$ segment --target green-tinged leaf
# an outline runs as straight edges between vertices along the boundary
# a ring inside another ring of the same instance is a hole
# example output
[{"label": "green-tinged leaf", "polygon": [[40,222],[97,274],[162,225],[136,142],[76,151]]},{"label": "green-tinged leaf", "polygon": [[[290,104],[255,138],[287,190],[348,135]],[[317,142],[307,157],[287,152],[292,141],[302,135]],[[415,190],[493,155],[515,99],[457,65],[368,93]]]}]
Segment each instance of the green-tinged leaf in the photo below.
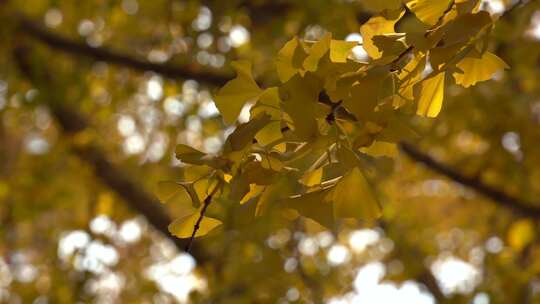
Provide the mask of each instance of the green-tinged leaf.
[{"label": "green-tinged leaf", "polygon": [[187,145],[180,144],[176,146],[175,152],[176,158],[180,160],[185,163],[195,165],[206,165],[215,168],[222,168],[228,165],[228,161],[224,158],[208,155],[202,152]]},{"label": "green-tinged leaf", "polygon": [[[168,227],[169,232],[175,236],[179,238],[189,238],[192,234],[195,226],[200,216],[199,211],[190,215],[177,219],[171,223]],[[199,224],[199,228],[196,233],[194,237],[200,237],[206,235],[214,229],[222,224],[222,222],[216,219],[204,216]]]},{"label": "green-tinged leaf", "polygon": [[442,35],[442,41],[445,47],[452,46],[458,44],[464,44],[468,42],[493,24],[493,21],[489,13],[484,11],[481,11],[472,15],[471,13],[458,16],[457,18],[451,21],[448,25],[437,30],[436,36]]},{"label": "green-tinged leaf", "polygon": [[444,92],[445,72],[441,72],[431,77],[426,79],[414,86],[414,94],[418,104],[417,107],[417,114],[423,116],[432,117],[436,117],[439,113],[442,107],[443,100],[444,96]]},{"label": "green-tinged leaf", "polygon": [[272,121],[262,128],[255,136],[256,140],[263,146],[274,142],[282,138],[281,127],[281,121],[282,115],[280,105],[281,101],[279,97],[279,90],[277,87],[266,89],[260,97],[258,102],[251,108],[251,116],[255,118],[259,113],[264,112],[270,115]]},{"label": "green-tinged leaf", "polygon": [[257,98],[262,92],[261,90],[253,78],[251,71],[251,63],[244,61],[232,62],[232,65],[237,72],[237,77],[229,82],[219,90],[214,99],[217,107],[222,115],[226,123],[234,123],[237,119],[240,112],[244,105],[249,101]]},{"label": "green-tinged leaf", "polygon": [[381,213],[381,209],[372,189],[368,182],[361,171],[358,167],[354,167],[351,171],[340,180],[333,191],[334,208],[333,209],[335,218],[355,218],[361,220],[373,220],[379,217]]},{"label": "green-tinged leaf", "polygon": [[181,191],[183,190],[182,186],[179,185],[175,182],[171,181],[160,181],[162,182],[158,182],[156,194],[160,202],[165,203],[171,199],[175,196]]},{"label": "green-tinged leaf", "polygon": [[385,89],[384,85],[386,80],[391,80],[385,69],[374,69],[364,77],[357,81],[350,89],[350,96],[343,101],[344,106],[359,119],[369,118],[378,102],[393,93],[390,87]]},{"label": "green-tinged leaf", "polygon": [[300,215],[314,220],[320,224],[330,229],[332,229],[334,225],[333,211],[331,190],[325,189],[327,190],[322,190],[308,193],[296,196],[286,199],[281,202],[284,207],[291,208],[297,211]]},{"label": "green-tinged leaf", "polygon": [[358,42],[352,41],[335,40],[331,40],[330,45],[330,58],[332,62],[337,63],[344,63],[346,62],[349,55],[353,48],[358,45]]},{"label": "green-tinged leaf", "polygon": [[225,146],[225,152],[234,151],[239,151],[245,148],[249,144],[251,144],[256,134],[263,128],[271,121],[271,117],[266,112],[262,112],[255,116],[249,121],[245,123],[238,125],[233,133],[231,133],[227,139]]},{"label": "green-tinged leaf", "polygon": [[294,180],[288,177],[282,177],[270,185],[266,186],[259,199],[255,212],[256,216],[262,216],[267,214],[272,209],[277,206],[278,202],[290,196],[296,183]]},{"label": "green-tinged leaf", "polygon": [[458,63],[457,66],[463,73],[456,72],[452,74],[457,83],[465,87],[469,87],[474,85],[478,82],[485,81],[491,79],[495,73],[501,70],[509,68],[507,64],[501,59],[492,53],[486,51],[480,58],[473,56],[467,56]]},{"label": "green-tinged leaf", "polygon": [[181,160],[183,162],[190,164],[200,165],[204,165],[205,161],[202,159],[206,157],[206,154],[202,152],[187,145],[181,144],[180,144],[176,146],[175,154],[177,159]]},{"label": "green-tinged leaf", "polygon": [[397,144],[380,141],[374,141],[371,146],[370,146],[366,148],[362,148],[361,151],[375,157],[379,157],[384,156],[394,158],[398,155],[398,150],[396,145]]},{"label": "green-tinged leaf", "polygon": [[280,88],[280,94],[282,97],[282,107],[284,111],[292,120],[292,129],[297,136],[302,139],[308,139],[316,137],[318,133],[318,127],[315,119],[316,111],[316,106],[319,94],[322,88],[321,82],[309,72],[303,77],[296,75],[292,78]]},{"label": "green-tinged leaf", "polygon": [[278,76],[281,82],[286,82],[299,72],[303,65],[303,63],[306,57],[306,54],[303,48],[298,39],[295,37],[287,42],[283,48],[278,52],[276,59],[276,67]]},{"label": "green-tinged leaf", "polygon": [[246,180],[249,184],[264,185],[271,185],[275,180],[277,172],[271,169],[264,168],[260,162],[254,162],[251,162],[244,166],[244,171],[243,173]]},{"label": "green-tinged leaf", "polygon": [[321,184],[323,173],[323,167],[322,167],[315,170],[309,171],[304,174],[300,180],[301,183],[309,187],[315,186]]},{"label": "green-tinged leaf", "polygon": [[331,38],[332,37],[331,33],[326,33],[320,40],[313,44],[309,52],[309,54],[304,61],[303,64],[304,70],[314,72],[317,70],[320,59],[327,53],[330,48]]},{"label": "green-tinged leaf", "polygon": [[453,2],[452,0],[411,0],[406,2],[406,5],[416,16],[419,19],[423,22],[429,25],[434,25],[438,22],[445,12]]}]

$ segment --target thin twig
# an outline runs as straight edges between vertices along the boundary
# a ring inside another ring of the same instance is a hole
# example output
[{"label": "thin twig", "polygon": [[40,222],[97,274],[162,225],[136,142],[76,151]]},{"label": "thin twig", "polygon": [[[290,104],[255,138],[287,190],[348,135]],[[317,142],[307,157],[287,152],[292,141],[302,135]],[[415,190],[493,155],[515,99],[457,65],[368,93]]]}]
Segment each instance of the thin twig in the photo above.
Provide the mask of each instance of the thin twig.
[{"label": "thin twig", "polygon": [[200,227],[200,225],[205,215],[206,211],[210,204],[211,204],[213,195],[217,192],[221,185],[220,181],[212,191],[204,200],[203,205],[200,211],[199,216],[194,226],[194,228],[190,237],[187,242],[185,249],[186,252],[189,253],[194,239],[196,234]]}]

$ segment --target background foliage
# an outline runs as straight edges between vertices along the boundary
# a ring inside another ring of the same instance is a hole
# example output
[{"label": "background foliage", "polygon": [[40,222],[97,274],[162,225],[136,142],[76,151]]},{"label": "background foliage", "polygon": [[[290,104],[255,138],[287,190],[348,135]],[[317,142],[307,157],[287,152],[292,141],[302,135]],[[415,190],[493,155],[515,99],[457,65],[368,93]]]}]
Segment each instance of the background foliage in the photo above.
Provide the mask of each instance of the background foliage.
[{"label": "background foliage", "polygon": [[[538,79],[540,24],[539,1],[403,1],[181,1],[177,0],[153,1],[10,1],[0,1],[0,184],[0,303],[171,303],[188,301],[206,303],[538,303],[539,299],[538,229],[540,184],[537,147],[540,112]],[[214,198],[187,255],[184,251],[208,194]],[[296,151],[300,143],[309,143],[310,150],[299,161],[279,160],[279,156]],[[288,143],[269,151],[260,148],[283,135]],[[339,147],[364,154],[358,165]],[[331,189],[319,184],[330,177],[344,176]],[[340,202],[340,208],[318,208],[325,201]],[[193,185],[185,183],[211,172],[211,177]],[[410,64],[418,68],[411,79],[406,78]],[[332,170],[315,170],[328,162]]]}]

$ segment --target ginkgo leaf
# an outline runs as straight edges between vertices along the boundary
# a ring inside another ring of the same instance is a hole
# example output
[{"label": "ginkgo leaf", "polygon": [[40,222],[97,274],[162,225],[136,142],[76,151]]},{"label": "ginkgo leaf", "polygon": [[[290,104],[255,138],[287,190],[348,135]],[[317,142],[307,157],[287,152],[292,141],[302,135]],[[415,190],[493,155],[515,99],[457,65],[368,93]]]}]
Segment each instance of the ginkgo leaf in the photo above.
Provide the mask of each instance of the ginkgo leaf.
[{"label": "ginkgo leaf", "polygon": [[353,41],[335,40],[331,40],[330,45],[330,58],[332,62],[337,63],[345,63],[347,60],[347,58],[354,47],[358,45],[358,42]]},{"label": "ginkgo leaf", "polygon": [[272,121],[262,128],[255,136],[256,140],[262,145],[267,145],[276,141],[282,138],[281,127],[281,117],[282,115],[280,105],[281,101],[279,97],[279,90],[276,86],[268,89],[266,89],[261,95],[258,102],[251,108],[251,116],[256,117],[259,113],[264,112],[270,115]]},{"label": "ginkgo leaf", "polygon": [[311,187],[320,184],[322,179],[323,173],[323,167],[317,169],[316,170],[310,171],[303,175],[303,176],[300,180],[300,182],[309,187]]},{"label": "ginkgo leaf", "polygon": [[385,80],[391,80],[391,79],[384,68],[379,68],[377,69],[373,69],[364,77],[358,80],[350,89],[350,96],[343,101],[346,108],[358,118],[368,118],[379,101],[393,93],[390,87],[385,90]]},{"label": "ginkgo leaf", "polygon": [[394,158],[398,155],[398,151],[397,147],[395,143],[391,143],[380,141],[374,141],[371,146],[370,146],[366,148],[362,148],[361,151],[368,154],[372,156],[378,157],[383,156]]},{"label": "ginkgo leaf", "polygon": [[492,25],[493,21],[489,13],[485,11],[481,11],[475,14],[470,13],[458,16],[457,18],[453,20],[445,27],[440,28],[435,35],[442,35],[443,41],[446,47],[458,44],[468,43],[472,38],[476,37],[479,33]]},{"label": "ginkgo leaf", "polygon": [[281,202],[284,207],[291,208],[297,211],[301,215],[309,218],[330,229],[332,229],[334,225],[333,210],[331,199],[331,191],[327,189],[304,194],[296,196],[286,199]]},{"label": "ginkgo leaf", "polygon": [[302,67],[305,59],[307,55],[304,51],[297,37],[295,37],[287,42],[284,46],[278,53],[276,59],[276,68],[278,76],[281,82],[286,82],[296,74],[297,74]]},{"label": "ginkgo leaf", "polygon": [[181,191],[182,191],[182,186],[178,185],[176,182],[170,181],[160,181],[162,182],[158,182],[156,194],[160,202],[164,203],[168,201],[175,196]]},{"label": "ginkgo leaf", "polygon": [[435,25],[443,15],[444,13],[449,7],[453,2],[452,0],[411,0],[406,2],[406,5],[416,16],[419,19],[423,22],[429,25]]},{"label": "ginkgo leaf", "polygon": [[361,171],[358,167],[354,167],[351,171],[340,180],[336,186],[333,193],[334,208],[333,209],[335,218],[354,218],[362,220],[372,220],[378,218],[381,214],[381,208],[373,192],[371,187]]},{"label": "ginkgo leaf", "polygon": [[467,56],[458,63],[457,66],[463,73],[454,72],[453,75],[457,83],[465,87],[469,87],[474,85],[479,82],[491,79],[495,73],[501,70],[509,68],[505,62],[497,56],[490,52],[485,52],[480,58],[473,56]]},{"label": "ginkgo leaf", "polygon": [[370,57],[374,59],[378,59],[382,56],[382,52],[374,43],[372,39],[376,36],[386,34],[390,34],[395,33],[394,27],[397,21],[403,16],[403,11],[397,15],[390,19],[388,19],[383,16],[376,16],[372,17],[365,23],[360,27],[360,31],[362,35],[363,41],[363,47]]},{"label": "ginkgo leaf", "polygon": [[[195,226],[200,216],[199,211],[190,215],[177,219],[171,223],[168,227],[169,232],[175,236],[179,238],[189,238],[192,234]],[[214,229],[222,224],[222,222],[216,219],[209,217],[204,216],[199,224],[199,227],[194,237],[200,237],[206,235]]]},{"label": "ginkgo leaf", "polygon": [[327,53],[330,48],[331,38],[332,37],[331,33],[326,33],[320,40],[313,44],[310,50],[309,54],[303,62],[303,66],[305,70],[313,72],[317,70],[320,59]]},{"label": "ginkgo leaf", "polygon": [[180,144],[176,146],[175,152],[176,158],[182,161],[183,162],[191,164],[202,165],[205,163],[202,159],[206,156],[206,154],[202,152],[187,145],[181,144]]},{"label": "ginkgo leaf", "polygon": [[319,79],[315,77],[312,73],[309,72],[303,77],[296,75],[292,78],[280,88],[280,94],[282,97],[282,101],[281,105],[284,112],[288,114],[292,120],[293,124],[293,131],[299,138],[306,139],[312,138],[316,136],[318,132],[318,127],[315,118],[315,111],[319,93],[322,88],[322,84]]},{"label": "ginkgo leaf", "polygon": [[237,77],[229,82],[224,86],[222,87],[214,98],[215,103],[226,123],[234,123],[238,117],[245,103],[258,97],[263,92],[261,90],[253,78],[251,71],[252,66],[250,62],[244,61],[238,61],[231,64],[237,72]]},{"label": "ginkgo leaf", "polygon": [[263,128],[271,121],[271,116],[264,112],[260,112],[257,116],[253,117],[250,121],[241,124],[237,126],[233,133],[231,133],[227,139],[226,144],[226,153],[231,149],[230,151],[238,151],[244,149],[247,145],[251,143],[256,134]]},{"label": "ginkgo leaf", "polygon": [[439,113],[442,107],[443,100],[444,96],[444,92],[445,72],[441,72],[431,77],[426,79],[419,83],[415,85],[414,90],[415,99],[416,99],[418,103],[417,108],[417,114],[423,116],[432,117],[436,117]]}]

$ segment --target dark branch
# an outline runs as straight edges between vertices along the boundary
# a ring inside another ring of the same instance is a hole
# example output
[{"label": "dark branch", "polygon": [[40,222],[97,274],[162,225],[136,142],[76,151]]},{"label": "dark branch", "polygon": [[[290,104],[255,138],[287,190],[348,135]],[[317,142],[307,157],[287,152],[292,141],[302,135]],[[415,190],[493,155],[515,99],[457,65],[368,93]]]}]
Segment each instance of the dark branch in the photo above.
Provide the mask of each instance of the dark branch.
[{"label": "dark branch", "polygon": [[175,66],[168,64],[157,64],[125,54],[120,53],[103,47],[92,47],[84,43],[75,41],[47,30],[40,24],[30,20],[24,17],[20,17],[20,26],[21,32],[45,44],[51,48],[74,55],[87,57],[96,60],[141,71],[152,71],[173,79],[193,79],[210,85],[221,86],[231,79],[232,75],[220,75],[199,70],[185,66]]},{"label": "dark branch", "polygon": [[476,177],[469,177],[464,175],[459,171],[444,164],[425,154],[409,143],[401,142],[399,145],[401,150],[412,159],[423,164],[430,169],[451,179],[452,180],[461,184],[492,200],[499,205],[512,211],[519,215],[527,217],[540,218],[540,207],[536,206],[533,204],[509,195],[502,191],[486,184]]}]

